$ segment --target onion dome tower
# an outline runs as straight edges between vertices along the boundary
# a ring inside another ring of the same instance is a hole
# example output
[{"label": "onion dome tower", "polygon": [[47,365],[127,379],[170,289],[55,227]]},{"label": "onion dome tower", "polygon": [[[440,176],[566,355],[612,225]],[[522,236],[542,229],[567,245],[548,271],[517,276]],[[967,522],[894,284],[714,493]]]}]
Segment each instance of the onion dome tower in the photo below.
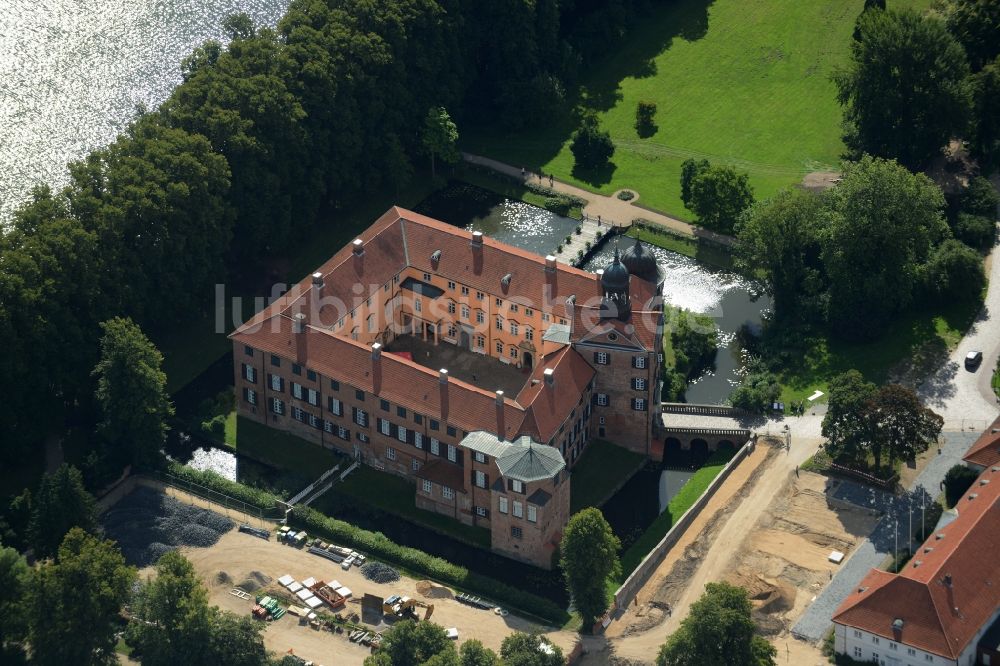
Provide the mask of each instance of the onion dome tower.
[{"label": "onion dome tower", "polygon": [[634,245],[625,251],[621,258],[621,262],[630,274],[657,286],[657,292],[661,289],[664,279],[663,272],[652,252],[645,248],[637,237]]},{"label": "onion dome tower", "polygon": [[630,278],[629,271],[621,261],[617,245],[616,244],[613,260],[604,271],[601,280],[603,295],[601,310],[602,319],[618,318],[623,321],[629,318],[630,312],[629,290]]}]

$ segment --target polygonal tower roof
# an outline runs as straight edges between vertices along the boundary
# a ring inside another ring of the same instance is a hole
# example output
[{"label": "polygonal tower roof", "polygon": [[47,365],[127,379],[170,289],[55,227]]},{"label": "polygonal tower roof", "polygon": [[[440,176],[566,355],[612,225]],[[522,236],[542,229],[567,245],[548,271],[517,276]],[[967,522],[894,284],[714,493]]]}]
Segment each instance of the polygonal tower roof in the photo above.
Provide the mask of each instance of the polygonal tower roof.
[{"label": "polygonal tower roof", "polygon": [[662,273],[656,258],[653,253],[646,249],[637,237],[634,245],[626,250],[621,257],[621,262],[626,268],[630,274],[653,284],[658,284],[662,279]]},{"label": "polygonal tower roof", "polygon": [[616,244],[613,260],[604,271],[600,281],[605,292],[614,293],[627,293],[629,288],[629,271],[621,262],[618,248]]}]

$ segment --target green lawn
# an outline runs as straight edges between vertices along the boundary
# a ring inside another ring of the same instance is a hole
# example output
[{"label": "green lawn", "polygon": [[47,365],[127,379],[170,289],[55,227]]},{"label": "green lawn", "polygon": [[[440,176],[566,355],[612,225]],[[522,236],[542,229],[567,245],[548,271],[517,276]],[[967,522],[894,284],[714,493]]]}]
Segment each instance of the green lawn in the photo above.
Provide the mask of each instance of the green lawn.
[{"label": "green lawn", "polygon": [[891,371],[899,369],[903,362],[919,372],[927,372],[936,367],[941,355],[955,348],[979,311],[980,302],[954,303],[937,314],[922,312],[905,314],[896,320],[885,334],[877,340],[865,343],[850,343],[823,336],[806,341],[806,349],[788,350],[789,359],[782,359],[780,377],[783,388],[781,400],[787,403],[804,399],[817,389],[827,392],[830,378],[850,369],[857,369],[870,381],[883,384],[889,377]]},{"label": "green lawn", "polygon": [[587,446],[581,458],[573,468],[571,479],[571,514],[588,507],[598,507],[608,500],[612,493],[634,475],[646,463],[646,457],[600,439],[594,439]]},{"label": "green lawn", "polygon": [[[233,415],[235,430],[235,449],[238,453],[273,467],[294,472],[311,480],[318,478],[321,474],[335,465],[346,460],[343,456],[313,443],[244,418],[237,418]],[[227,421],[227,440],[230,425]],[[341,467],[346,468],[346,464]]]},{"label": "green lawn", "polygon": [[690,238],[686,238],[669,232],[670,231],[632,225],[626,235],[632,238],[638,238],[643,241],[664,249],[672,251],[696,259],[701,263],[729,270],[732,269],[732,255],[728,250]]},{"label": "green lawn", "polygon": [[[498,175],[494,172],[484,169],[474,169],[468,164],[455,175],[459,180],[497,193],[507,198],[524,202],[542,208],[546,208],[546,196],[525,186],[521,183]],[[582,205],[572,205],[565,216],[578,220],[582,220]]]},{"label": "green lawn", "polygon": [[453,537],[463,542],[486,549],[490,548],[491,537],[488,529],[466,525],[448,516],[420,509],[415,506],[415,485],[402,478],[361,465],[342,482],[338,483],[325,495],[316,500],[313,505],[317,510],[336,517],[336,495],[348,498],[353,503],[375,508],[409,522]]},{"label": "green lawn", "polygon": [[1000,399],[1000,359],[998,359],[997,367],[993,372],[991,383],[995,393]]},{"label": "green lawn", "polygon": [[[494,125],[473,129],[461,128],[463,148],[514,164],[523,164],[606,194],[625,187],[638,191],[642,204],[689,220],[691,215],[679,200],[680,162],[689,157],[704,158],[748,170],[757,198],[768,197],[780,188],[800,181],[805,172],[835,168],[843,149],[840,137],[841,112],[830,76],[835,67],[847,62],[854,23],[864,4],[863,0],[715,0],[680,0],[658,7],[638,25],[613,55],[584,72],[582,106],[594,109],[617,145],[610,170],[573,177],[573,161],[567,145],[575,123],[568,112],[515,135],[498,133]],[[641,99],[656,102],[658,130],[649,138],[639,138],[634,127],[636,105]],[[896,0],[892,8],[926,8],[931,0]]]},{"label": "green lawn", "polygon": [[685,484],[674,498],[670,501],[666,510],[655,519],[642,535],[621,557],[623,580],[637,567],[642,560],[669,531],[675,522],[694,504],[729,461],[733,454],[726,452],[716,452],[709,459]]}]

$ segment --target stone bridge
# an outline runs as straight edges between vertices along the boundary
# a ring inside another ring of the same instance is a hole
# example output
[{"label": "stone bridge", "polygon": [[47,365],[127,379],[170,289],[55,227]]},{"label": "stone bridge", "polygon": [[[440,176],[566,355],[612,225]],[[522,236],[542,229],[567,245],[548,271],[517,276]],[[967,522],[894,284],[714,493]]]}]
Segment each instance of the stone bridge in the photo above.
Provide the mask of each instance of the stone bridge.
[{"label": "stone bridge", "polygon": [[691,455],[700,459],[707,458],[710,453],[722,448],[737,449],[754,436],[749,424],[752,414],[731,407],[682,403],[662,403],[663,428],[659,431],[663,450],[651,452],[655,459],[669,462],[673,458],[686,458]]}]

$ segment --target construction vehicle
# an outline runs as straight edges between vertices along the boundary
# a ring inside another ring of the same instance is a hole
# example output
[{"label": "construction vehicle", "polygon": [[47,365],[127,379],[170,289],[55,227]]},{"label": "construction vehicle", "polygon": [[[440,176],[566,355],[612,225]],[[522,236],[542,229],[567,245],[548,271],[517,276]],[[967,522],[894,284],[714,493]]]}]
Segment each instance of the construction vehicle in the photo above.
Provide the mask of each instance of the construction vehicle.
[{"label": "construction vehicle", "polygon": [[412,598],[398,595],[393,595],[383,600],[382,611],[385,616],[392,616],[401,619],[410,619],[417,620],[421,619],[418,614],[416,608],[422,608],[426,609],[422,620],[428,620],[431,616],[434,610],[434,606]]}]

